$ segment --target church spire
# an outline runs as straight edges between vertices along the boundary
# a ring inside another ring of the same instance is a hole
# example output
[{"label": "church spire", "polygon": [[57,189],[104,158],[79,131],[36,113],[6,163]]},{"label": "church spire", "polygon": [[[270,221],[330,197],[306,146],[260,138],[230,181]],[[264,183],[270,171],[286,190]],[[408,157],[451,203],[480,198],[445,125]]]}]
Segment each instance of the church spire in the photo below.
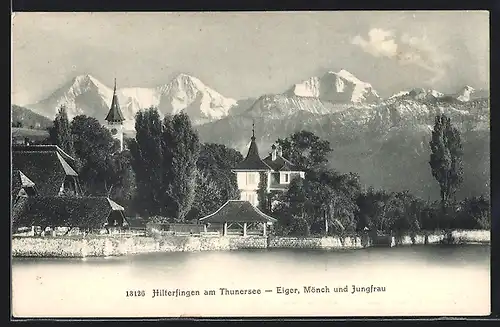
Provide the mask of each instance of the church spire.
[{"label": "church spire", "polygon": [[123,122],[125,119],[120,108],[117,95],[116,92],[116,77],[114,80],[114,87],[112,100],[111,104],[110,109],[105,119],[106,121],[115,123],[118,122]]},{"label": "church spire", "polygon": [[255,122],[253,119],[252,124],[252,135],[251,140],[254,141],[255,141],[256,137],[255,139]]}]

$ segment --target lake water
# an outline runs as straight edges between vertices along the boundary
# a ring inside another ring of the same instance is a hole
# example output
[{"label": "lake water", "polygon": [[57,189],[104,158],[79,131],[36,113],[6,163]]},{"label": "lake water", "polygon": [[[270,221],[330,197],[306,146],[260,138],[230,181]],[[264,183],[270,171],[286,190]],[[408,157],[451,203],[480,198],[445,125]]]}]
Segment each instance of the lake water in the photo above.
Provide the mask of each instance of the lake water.
[{"label": "lake water", "polygon": [[[14,258],[12,264],[12,303],[14,316],[37,317],[143,317],[214,316],[327,316],[434,315],[438,316],[457,315],[488,315],[490,311],[490,247],[481,245],[443,246],[388,247],[347,251],[301,250],[281,249],[184,253],[158,253],[109,258],[65,259],[34,259]],[[260,290],[261,294],[221,295],[220,288]],[[200,295],[186,296],[152,296],[170,291],[174,294],[181,291],[198,291]],[[329,293],[305,293],[303,286],[328,287]],[[365,291],[352,293],[353,285],[375,290],[369,293]],[[126,296],[127,291],[142,291],[144,296]],[[297,289],[298,293],[286,294],[285,289]],[[215,295],[205,295],[204,290],[215,290]],[[278,295],[277,287],[284,291]],[[348,292],[340,292],[347,287]]]}]

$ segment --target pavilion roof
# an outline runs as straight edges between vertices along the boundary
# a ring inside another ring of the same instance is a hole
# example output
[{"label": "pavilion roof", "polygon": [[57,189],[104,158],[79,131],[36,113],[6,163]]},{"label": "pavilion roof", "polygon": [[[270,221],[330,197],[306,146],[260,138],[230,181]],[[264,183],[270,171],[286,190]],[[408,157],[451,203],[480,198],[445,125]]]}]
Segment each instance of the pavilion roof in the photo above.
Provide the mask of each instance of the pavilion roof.
[{"label": "pavilion roof", "polygon": [[276,222],[276,219],[267,215],[251,204],[250,202],[241,200],[229,200],[217,210],[213,213],[204,217],[199,219],[200,222],[205,223],[212,223],[235,222],[245,222],[249,223],[254,222]]}]

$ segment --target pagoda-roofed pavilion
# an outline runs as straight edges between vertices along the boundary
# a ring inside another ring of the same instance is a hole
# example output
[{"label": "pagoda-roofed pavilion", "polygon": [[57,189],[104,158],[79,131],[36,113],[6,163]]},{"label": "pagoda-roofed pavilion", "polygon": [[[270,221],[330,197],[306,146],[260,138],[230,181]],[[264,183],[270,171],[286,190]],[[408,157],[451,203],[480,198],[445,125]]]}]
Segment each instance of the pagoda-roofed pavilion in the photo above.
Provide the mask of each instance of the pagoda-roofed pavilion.
[{"label": "pagoda-roofed pavilion", "polygon": [[204,224],[204,231],[207,232],[207,224],[222,224],[222,235],[227,236],[228,232],[228,228],[235,224],[240,226],[243,230],[243,236],[247,236],[247,229],[261,224],[263,236],[266,236],[267,232],[267,225],[274,223],[278,220],[265,214],[249,202],[242,200],[229,200],[217,210],[211,214],[199,219],[200,223]]}]

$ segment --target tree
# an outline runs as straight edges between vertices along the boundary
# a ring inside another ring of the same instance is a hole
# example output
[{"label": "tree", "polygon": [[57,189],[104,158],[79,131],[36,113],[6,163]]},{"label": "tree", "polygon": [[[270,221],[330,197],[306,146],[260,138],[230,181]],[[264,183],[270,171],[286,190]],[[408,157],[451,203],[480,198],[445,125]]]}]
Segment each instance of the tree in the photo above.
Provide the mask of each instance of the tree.
[{"label": "tree", "polygon": [[74,149],[71,131],[70,124],[67,113],[66,107],[63,104],[59,109],[52,126],[49,129],[49,138],[52,144],[58,145],[61,149],[71,156],[75,155]]},{"label": "tree", "polygon": [[130,213],[134,212],[133,200],[136,193],[135,175],[131,165],[131,160],[132,160],[130,152],[125,150],[126,151],[114,153],[110,158],[110,162],[106,180],[107,196],[114,199],[117,202],[124,205],[126,211]]},{"label": "tree", "polygon": [[346,231],[353,231],[356,226],[356,218],[355,214],[358,210],[356,200],[358,196],[360,187],[356,175],[352,174],[340,174],[332,170],[322,169],[324,170],[314,171],[307,175],[305,179],[293,179],[288,190],[279,199],[280,204],[274,212],[279,217],[279,223],[284,226],[291,229],[292,217],[300,217],[307,222],[311,232],[330,234],[333,232],[342,233]]},{"label": "tree", "polygon": [[100,195],[109,195],[111,190],[117,179],[117,175],[123,172],[113,172],[112,158],[117,150],[114,140],[109,132],[97,119],[83,115],[78,115],[71,121],[71,136],[74,143],[74,151],[79,167],[79,180],[84,191],[89,194]]},{"label": "tree", "polygon": [[214,211],[224,204],[227,200],[239,198],[239,193],[236,176],[231,170],[235,165],[243,159],[241,153],[236,150],[220,144],[211,143],[201,144],[199,157],[197,163],[198,172],[196,186],[195,198],[192,211],[189,215],[189,218],[199,218],[208,214]]},{"label": "tree", "polygon": [[135,200],[136,208],[139,212],[148,216],[161,215],[165,214],[165,208],[163,194],[163,175],[162,171],[163,167],[163,154],[162,123],[157,109],[153,107],[137,112],[135,119],[135,126],[136,134],[135,139],[131,140],[129,145],[131,156],[131,162],[135,177],[137,191]]},{"label": "tree", "polygon": [[328,156],[332,150],[330,144],[327,140],[322,140],[312,132],[302,130],[302,131],[297,132],[284,139],[278,139],[277,143],[282,147],[283,155],[287,158],[301,169],[307,171],[321,167],[328,162]]},{"label": "tree", "polygon": [[491,229],[490,201],[486,198],[488,197],[480,196],[478,197],[473,197],[464,199],[460,202],[459,211],[455,220],[453,227],[457,228],[466,229]]},{"label": "tree", "polygon": [[451,121],[446,115],[436,115],[434,127],[430,143],[431,153],[429,162],[433,176],[439,184],[440,190],[441,203],[443,214],[446,214],[446,208],[450,200],[455,194],[462,182],[463,178],[463,164],[462,160],[463,152],[460,136],[460,132],[456,128],[452,126]]},{"label": "tree", "polygon": [[165,198],[166,209],[170,217],[177,221],[183,221],[188,212],[190,211],[195,198],[196,180],[198,172],[197,167],[197,162],[199,157],[200,147],[199,137],[197,133],[193,128],[190,120],[186,113],[182,112],[175,115],[166,115],[163,121],[162,143],[163,149],[163,161],[162,165],[163,171],[163,182],[165,190],[164,194]]},{"label": "tree", "polygon": [[392,230],[399,232],[415,232],[421,229],[421,213],[424,207],[423,202],[411,194],[407,191],[394,193],[390,198],[388,215]]},{"label": "tree", "polygon": [[390,211],[390,205],[393,194],[387,192],[382,190],[375,190],[370,187],[367,191],[360,194],[357,200],[359,211],[358,210],[359,221],[358,228],[362,229],[366,227],[373,231],[378,231],[389,232],[392,224],[387,213]]}]

